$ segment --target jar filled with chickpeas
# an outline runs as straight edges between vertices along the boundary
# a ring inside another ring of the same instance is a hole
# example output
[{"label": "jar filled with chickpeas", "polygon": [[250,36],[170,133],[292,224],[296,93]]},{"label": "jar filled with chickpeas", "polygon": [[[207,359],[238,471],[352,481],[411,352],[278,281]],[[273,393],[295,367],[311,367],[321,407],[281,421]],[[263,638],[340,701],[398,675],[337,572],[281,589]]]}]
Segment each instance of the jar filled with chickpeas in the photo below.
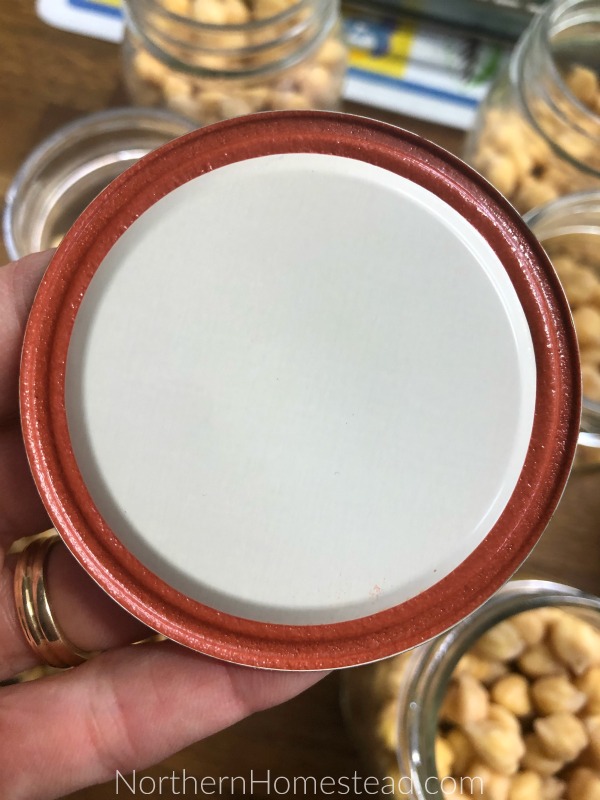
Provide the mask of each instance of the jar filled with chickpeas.
[{"label": "jar filled with chickpeas", "polygon": [[521,214],[571,192],[600,187],[600,4],[595,0],[555,0],[536,18],[522,36],[504,70],[499,75],[479,110],[475,126],[467,140],[465,158],[506,196]]},{"label": "jar filled with chickpeas", "polygon": [[126,84],[134,103],[146,106],[165,106],[203,125],[246,114],[268,110],[313,109],[335,110],[340,101],[346,66],[346,49],[342,39],[338,0],[125,0],[127,22],[123,50]]},{"label": "jar filled with chickpeas", "polygon": [[524,219],[545,249],[556,270],[563,287],[573,315],[580,353],[583,394],[581,428],[576,464],[600,464],[600,190],[569,195],[532,211],[525,215]]},{"label": "jar filled with chickpeas", "polygon": [[406,800],[596,800],[600,795],[600,599],[564,585],[534,580],[518,580],[510,582],[468,618],[447,633],[409,653],[344,674],[344,706],[362,750],[367,755],[387,793]]}]

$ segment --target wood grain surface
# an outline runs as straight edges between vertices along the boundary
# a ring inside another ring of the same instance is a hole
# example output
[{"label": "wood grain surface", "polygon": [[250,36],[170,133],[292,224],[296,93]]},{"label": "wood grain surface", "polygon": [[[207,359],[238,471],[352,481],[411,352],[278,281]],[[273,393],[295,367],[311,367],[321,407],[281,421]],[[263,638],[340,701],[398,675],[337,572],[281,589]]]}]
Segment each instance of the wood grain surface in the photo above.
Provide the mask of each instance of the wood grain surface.
[{"label": "wood grain surface", "polygon": [[[4,194],[21,162],[36,144],[64,123],[81,115],[127,102],[122,86],[119,48],[114,45],[55,30],[36,19],[32,0],[0,0],[0,198]],[[272,775],[349,777],[366,774],[344,722],[339,700],[339,675],[333,674],[302,696],[282,706],[257,715],[170,758],[144,773],[158,777],[174,773],[197,777],[250,776],[252,770],[259,780],[270,770]],[[522,575],[560,581],[600,594],[600,473],[591,467],[573,472],[558,510],[537,548],[520,571]],[[408,128],[435,141],[459,154],[463,136],[458,132],[367,108],[347,105],[346,110],[380,118]],[[103,800],[116,797],[114,783],[77,792],[72,797],[78,800]],[[171,792],[165,783],[161,798],[181,797],[180,787]],[[224,796],[243,796],[239,786],[230,792],[225,784]],[[264,785],[255,787],[254,798],[267,797]],[[5,260],[6,253],[0,244],[0,261]]]}]

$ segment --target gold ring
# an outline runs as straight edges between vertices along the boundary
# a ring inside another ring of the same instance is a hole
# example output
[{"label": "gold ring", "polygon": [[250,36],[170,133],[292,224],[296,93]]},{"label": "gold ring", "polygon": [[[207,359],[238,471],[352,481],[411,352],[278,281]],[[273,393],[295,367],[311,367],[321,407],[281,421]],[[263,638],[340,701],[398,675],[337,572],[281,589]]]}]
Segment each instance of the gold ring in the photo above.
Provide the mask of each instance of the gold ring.
[{"label": "gold ring", "polygon": [[18,555],[14,577],[14,593],[18,618],[26,639],[39,660],[52,667],[65,668],[79,665],[95,654],[83,651],[72,644],[63,634],[54,619],[49,605],[44,577],[44,570],[48,556],[52,548],[61,539],[56,532],[48,537],[35,539]]}]

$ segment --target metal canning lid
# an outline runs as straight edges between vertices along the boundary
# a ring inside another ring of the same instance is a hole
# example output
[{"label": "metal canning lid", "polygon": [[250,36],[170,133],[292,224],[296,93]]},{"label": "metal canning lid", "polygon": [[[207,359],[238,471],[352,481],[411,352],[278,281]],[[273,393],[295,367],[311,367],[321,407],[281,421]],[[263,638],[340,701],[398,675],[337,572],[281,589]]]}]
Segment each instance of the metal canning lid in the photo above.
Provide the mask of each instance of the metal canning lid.
[{"label": "metal canning lid", "polygon": [[580,383],[576,340],[566,299],[544,251],[515,211],[481,176],[435,145],[387,124],[347,115],[318,112],[278,112],[239,118],[195,131],[150,154],[114,181],[83,213],[60,246],[39,289],[26,332],[21,373],[22,421],[31,468],[52,520],[76,558],[111,596],[151,627],[194,649],[232,662],[278,669],[323,669],[365,663],[413,647],[449,628],[486,600],[519,566],[539,538],[561,495],[575,450],[580,412]]},{"label": "metal canning lid", "polygon": [[169,112],[155,109],[117,108],[86,116],[61,128],[38,145],[25,160],[7,191],[3,219],[3,233],[5,245],[10,258],[15,259],[56,245],[82,211],[111,181],[148,152],[193,129],[194,123]]}]

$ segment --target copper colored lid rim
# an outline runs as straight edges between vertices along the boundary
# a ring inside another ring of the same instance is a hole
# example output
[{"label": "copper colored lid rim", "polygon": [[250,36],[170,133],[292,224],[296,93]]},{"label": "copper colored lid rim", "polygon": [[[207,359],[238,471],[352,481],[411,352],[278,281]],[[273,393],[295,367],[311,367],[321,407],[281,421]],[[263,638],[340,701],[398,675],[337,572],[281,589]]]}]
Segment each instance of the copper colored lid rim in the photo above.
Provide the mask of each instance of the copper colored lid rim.
[{"label": "copper colored lid rim", "polygon": [[[40,288],[26,331],[21,374],[21,403],[24,438],[34,478],[54,524],[77,559],[110,595],[143,621],[173,639],[215,657],[255,666],[280,669],[326,669],[372,661],[412,647],[449,628],[479,605],[513,574],[537,541],[554,510],[566,483],[577,440],[580,402],[577,346],[570,313],[561,286],[540,245],[510,205],[478,174],[440,148],[408,132],[372,120],[321,112],[276,112],[227,121],[182,137],[148,156],[117,179],[80,217],[55,255]],[[430,589],[396,607],[362,619],[328,625],[296,626],[259,623],[224,614],[182,596],[143,567],[120,543],[101,518],[83,484],[71,450],[64,405],[64,369],[70,334],[77,308],[97,266],[117,239],[143,211],[171,190],[202,173],[245,158],[284,152],[328,153],[363,160],[400,174],[435,192],[465,216],[484,236],[504,263],[529,321],[536,355],[538,391],[532,438],[522,475],[506,509],[483,543],[452,573]]]}]

